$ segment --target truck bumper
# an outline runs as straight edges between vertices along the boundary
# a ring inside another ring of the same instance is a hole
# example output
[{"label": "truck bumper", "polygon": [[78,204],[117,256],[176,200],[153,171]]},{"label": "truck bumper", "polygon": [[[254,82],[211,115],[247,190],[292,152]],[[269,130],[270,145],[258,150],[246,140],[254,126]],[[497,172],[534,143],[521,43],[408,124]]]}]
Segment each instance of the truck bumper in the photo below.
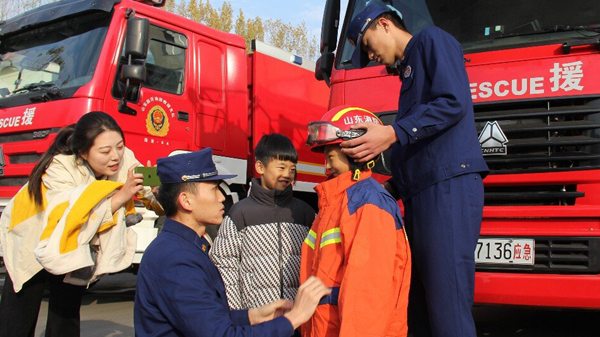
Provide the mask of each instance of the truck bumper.
[{"label": "truck bumper", "polygon": [[600,309],[600,275],[561,275],[527,274],[482,272],[477,272],[475,286],[475,302],[479,304],[494,304],[573,308]]}]

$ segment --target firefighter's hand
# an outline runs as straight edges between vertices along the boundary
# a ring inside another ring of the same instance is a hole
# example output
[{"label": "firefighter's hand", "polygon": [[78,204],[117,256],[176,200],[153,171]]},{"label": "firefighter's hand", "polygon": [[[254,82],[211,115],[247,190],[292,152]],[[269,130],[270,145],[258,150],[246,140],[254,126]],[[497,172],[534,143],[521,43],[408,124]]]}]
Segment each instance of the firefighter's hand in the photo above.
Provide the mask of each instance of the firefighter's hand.
[{"label": "firefighter's hand", "polygon": [[113,213],[130,200],[140,191],[143,189],[142,182],[143,184],[143,174],[138,173],[134,173],[134,169],[139,165],[135,164],[129,168],[128,172],[127,179],[122,187],[118,192],[113,195],[112,200],[111,208]]},{"label": "firefighter's hand", "polygon": [[250,309],[248,312],[249,320],[251,325],[259,324],[263,322],[271,320],[280,316],[289,311],[293,307],[293,303],[291,301],[283,299],[275,301],[261,307]]},{"label": "firefighter's hand", "polygon": [[368,131],[362,136],[351,140],[345,141],[341,143],[342,152],[351,157],[357,162],[367,162],[374,158],[381,153],[388,149],[393,143],[397,141],[397,137],[395,131],[392,126],[386,126],[373,123],[360,123],[352,126],[352,129],[365,129]]},{"label": "firefighter's hand", "polygon": [[309,320],[314,313],[321,298],[331,293],[331,289],[325,286],[323,282],[315,276],[312,276],[299,287],[292,309],[284,315],[291,323],[295,329]]}]

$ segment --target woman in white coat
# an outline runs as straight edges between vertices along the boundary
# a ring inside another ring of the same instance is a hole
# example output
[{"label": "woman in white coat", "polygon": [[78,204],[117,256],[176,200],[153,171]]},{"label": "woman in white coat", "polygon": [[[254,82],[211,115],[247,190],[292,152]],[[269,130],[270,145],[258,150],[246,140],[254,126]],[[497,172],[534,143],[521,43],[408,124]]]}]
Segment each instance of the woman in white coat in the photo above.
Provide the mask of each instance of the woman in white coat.
[{"label": "woman in white coat", "polygon": [[[130,150],[126,148],[123,132],[114,119],[104,112],[90,112],[81,117],[77,123],[62,129],[50,147],[41,157],[29,177],[28,182],[7,206],[0,221],[2,243],[7,272],[0,303],[0,337],[33,337],[44,289],[49,288],[50,294],[46,336],[80,336],[80,319],[79,315],[82,297],[85,286],[68,284],[65,275],[52,275],[36,259],[34,251],[40,240],[48,215],[45,211],[53,199],[63,192],[75,189],[79,186],[107,180],[123,184],[97,203],[89,213],[89,218],[98,219],[97,224],[109,224],[113,222],[122,222],[124,217],[124,209],[128,205],[131,212],[131,201],[134,196],[147,199],[146,207],[156,210],[160,208],[150,189],[142,186],[142,175],[133,173],[134,167],[140,165]],[[122,239],[135,247],[135,235],[127,231],[129,237]],[[127,233],[122,229],[120,233]]]}]

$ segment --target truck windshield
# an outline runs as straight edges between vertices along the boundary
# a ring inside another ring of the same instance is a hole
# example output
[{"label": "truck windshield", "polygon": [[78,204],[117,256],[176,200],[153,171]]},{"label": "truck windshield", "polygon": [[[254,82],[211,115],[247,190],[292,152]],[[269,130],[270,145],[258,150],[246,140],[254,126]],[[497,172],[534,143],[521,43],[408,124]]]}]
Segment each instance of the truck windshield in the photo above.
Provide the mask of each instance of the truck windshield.
[{"label": "truck windshield", "polygon": [[[31,103],[27,96],[34,95],[33,92],[55,88],[55,93],[68,88],[77,88],[87,83],[92,77],[104,40],[110,20],[110,14],[102,12],[90,14],[50,24],[46,26],[12,35],[0,41],[0,99],[2,107],[26,104]],[[8,105],[6,101],[12,101]]]},{"label": "truck windshield", "polygon": [[[462,45],[465,53],[469,53],[555,43],[562,43],[568,40],[600,36],[600,0],[580,0],[573,2],[566,2],[562,0],[485,0],[475,1],[453,0],[390,0],[389,2],[403,13],[405,23],[410,33],[414,35],[430,25],[434,24],[453,35]],[[338,60],[338,67],[351,68],[350,60],[354,48],[342,34],[341,56]],[[346,24],[366,6],[367,0],[350,0],[346,17]]]}]

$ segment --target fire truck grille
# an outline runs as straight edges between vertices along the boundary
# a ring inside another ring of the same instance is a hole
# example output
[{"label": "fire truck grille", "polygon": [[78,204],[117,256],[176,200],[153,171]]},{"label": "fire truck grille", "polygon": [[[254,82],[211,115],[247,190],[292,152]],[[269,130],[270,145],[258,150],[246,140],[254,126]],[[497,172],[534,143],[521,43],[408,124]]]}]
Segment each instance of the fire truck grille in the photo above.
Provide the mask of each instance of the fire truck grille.
[{"label": "fire truck grille", "polygon": [[503,103],[484,103],[475,106],[475,120],[485,158],[490,170],[490,174],[505,174],[580,170],[600,168],[600,97],[587,97],[585,98],[575,98]]},{"label": "fire truck grille", "polygon": [[5,186],[23,186],[28,181],[28,177],[0,177],[0,187]]},{"label": "fire truck grille", "polygon": [[9,160],[10,164],[22,164],[35,163],[41,156],[41,154],[35,153],[33,154],[29,154],[11,155],[9,156]]},{"label": "fire truck grille", "polygon": [[477,264],[477,271],[493,272],[530,273],[577,274],[600,274],[600,238],[593,237],[533,237],[535,240],[535,264],[532,266],[509,266]]},{"label": "fire truck grille", "polygon": [[57,133],[61,128],[52,128],[54,129],[38,130],[25,132],[0,135],[0,144],[28,141],[42,139],[46,138],[49,134],[53,133]]},{"label": "fire truck grille", "polygon": [[[37,162],[41,156],[39,143],[33,143],[33,145],[27,147],[26,154],[19,146],[19,149],[17,153],[10,153],[14,148],[7,149],[4,146],[3,153],[8,159],[2,164],[11,165],[17,165],[32,164]],[[53,128],[51,129],[46,129],[7,134],[0,135],[0,145],[21,142],[25,144],[30,141],[34,141],[38,140],[47,139],[49,135],[60,132],[60,128]],[[7,187],[22,186],[27,182],[28,178],[27,176],[4,176],[0,175],[0,187]]]},{"label": "fire truck grille", "polygon": [[577,198],[584,197],[586,193],[576,190],[576,185],[547,185],[525,186],[485,186],[485,206],[537,206],[544,205],[563,206],[574,205]]}]

